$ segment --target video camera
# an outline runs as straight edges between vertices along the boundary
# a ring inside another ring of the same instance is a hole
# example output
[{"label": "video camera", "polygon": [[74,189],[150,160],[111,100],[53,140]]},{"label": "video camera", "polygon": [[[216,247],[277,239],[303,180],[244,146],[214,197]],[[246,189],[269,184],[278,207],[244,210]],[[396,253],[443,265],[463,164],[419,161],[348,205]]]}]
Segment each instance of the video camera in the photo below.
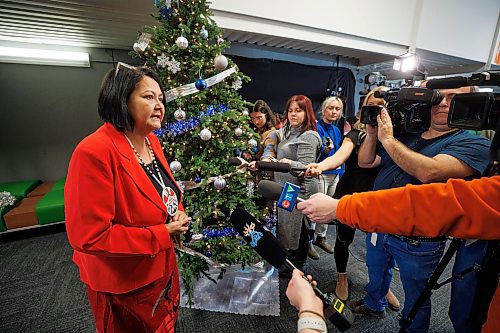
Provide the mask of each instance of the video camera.
[{"label": "video camera", "polygon": [[[380,98],[384,98],[388,112],[394,127],[400,133],[419,133],[424,131],[429,128],[430,122],[431,110],[432,106],[441,103],[442,97],[438,90],[422,88],[404,87],[405,88],[392,89],[388,91],[376,91],[373,97]],[[364,124],[377,125],[377,116],[382,108],[382,106],[362,106],[361,111],[360,122]]]},{"label": "video camera", "polygon": [[[451,99],[447,123],[450,128],[457,128],[471,130],[496,130],[490,148],[490,152],[491,158],[495,161],[499,161],[500,153],[500,94],[488,92],[477,92],[456,95]],[[489,71],[486,72],[472,74],[469,78],[460,76],[440,79],[429,80],[425,86],[435,89],[451,89],[466,86],[500,86],[500,71]]]}]

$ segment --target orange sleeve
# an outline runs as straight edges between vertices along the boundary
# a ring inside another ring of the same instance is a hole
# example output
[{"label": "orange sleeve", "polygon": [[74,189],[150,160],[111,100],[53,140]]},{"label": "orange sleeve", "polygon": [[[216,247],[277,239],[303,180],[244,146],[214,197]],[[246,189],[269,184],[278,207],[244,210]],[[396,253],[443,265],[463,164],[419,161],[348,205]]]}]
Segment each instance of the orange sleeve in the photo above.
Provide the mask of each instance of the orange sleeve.
[{"label": "orange sleeve", "polygon": [[460,238],[467,238],[488,240],[500,239],[500,176],[494,176],[468,181],[453,178],[446,183],[436,183],[416,186],[410,185],[400,188],[348,195],[343,197],[339,202],[337,209],[337,217],[343,223],[355,228],[370,232],[380,232],[401,235],[408,235],[433,237],[441,235],[447,235]]}]

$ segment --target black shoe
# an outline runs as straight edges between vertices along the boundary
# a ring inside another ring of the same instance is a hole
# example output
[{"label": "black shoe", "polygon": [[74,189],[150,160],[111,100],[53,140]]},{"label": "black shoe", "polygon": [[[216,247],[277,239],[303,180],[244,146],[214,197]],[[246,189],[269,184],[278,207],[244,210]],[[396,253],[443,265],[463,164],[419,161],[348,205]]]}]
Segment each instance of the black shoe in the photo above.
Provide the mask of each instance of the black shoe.
[{"label": "black shoe", "polygon": [[323,237],[317,236],[316,241],[314,241],[314,244],[322,249],[326,252],[332,254],[334,253],[334,247],[326,241],[326,237]]},{"label": "black shoe", "polygon": [[380,319],[382,319],[386,317],[386,311],[384,310],[380,311],[376,311],[372,310],[365,304],[363,299],[361,299],[357,301],[348,301],[346,304],[355,314],[366,315],[374,317]]},{"label": "black shoe", "polygon": [[285,266],[283,266],[279,268],[278,272],[279,278],[291,279],[292,275],[292,270],[289,269]]},{"label": "black shoe", "polygon": [[314,246],[312,241],[309,242],[308,251],[308,257],[314,260],[318,260],[320,257],[320,256],[316,250]]}]

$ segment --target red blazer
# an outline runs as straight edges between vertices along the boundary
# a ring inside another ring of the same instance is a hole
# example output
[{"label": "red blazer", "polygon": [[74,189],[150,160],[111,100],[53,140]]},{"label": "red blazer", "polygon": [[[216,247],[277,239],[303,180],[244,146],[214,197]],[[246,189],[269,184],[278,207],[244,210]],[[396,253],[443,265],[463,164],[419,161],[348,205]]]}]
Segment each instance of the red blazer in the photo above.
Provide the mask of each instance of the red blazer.
[{"label": "red blazer", "polygon": [[[136,159],[135,155],[123,133],[116,130],[113,125],[106,123],[79,143],[71,158],[64,192],[67,235],[74,252],[73,259],[79,268],[81,280],[93,290],[121,294],[140,288],[166,275],[174,274],[173,291],[178,290],[179,277],[172,239],[164,225],[168,215],[166,208],[151,181]],[[160,143],[153,133],[148,136],[157,159],[161,163],[174,184],[178,186],[171,173]],[[182,204],[178,208],[183,210]]]}]

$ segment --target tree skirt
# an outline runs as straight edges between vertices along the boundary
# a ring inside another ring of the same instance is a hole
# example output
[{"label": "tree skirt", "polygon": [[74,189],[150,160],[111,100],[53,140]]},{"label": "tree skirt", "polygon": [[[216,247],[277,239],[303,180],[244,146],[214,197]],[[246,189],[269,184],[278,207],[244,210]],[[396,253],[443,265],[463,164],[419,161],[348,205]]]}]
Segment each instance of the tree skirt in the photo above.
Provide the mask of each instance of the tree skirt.
[{"label": "tree skirt", "polygon": [[[195,282],[192,308],[212,311],[251,315],[280,316],[279,291],[279,279],[277,270],[269,264],[260,263],[242,270],[240,265],[235,265],[228,267],[222,280],[218,280],[216,284],[208,279],[203,278]],[[184,295],[184,289],[181,283],[181,306],[188,307],[187,303],[188,299],[187,295]],[[220,269],[212,269],[207,274],[216,281]]]}]

